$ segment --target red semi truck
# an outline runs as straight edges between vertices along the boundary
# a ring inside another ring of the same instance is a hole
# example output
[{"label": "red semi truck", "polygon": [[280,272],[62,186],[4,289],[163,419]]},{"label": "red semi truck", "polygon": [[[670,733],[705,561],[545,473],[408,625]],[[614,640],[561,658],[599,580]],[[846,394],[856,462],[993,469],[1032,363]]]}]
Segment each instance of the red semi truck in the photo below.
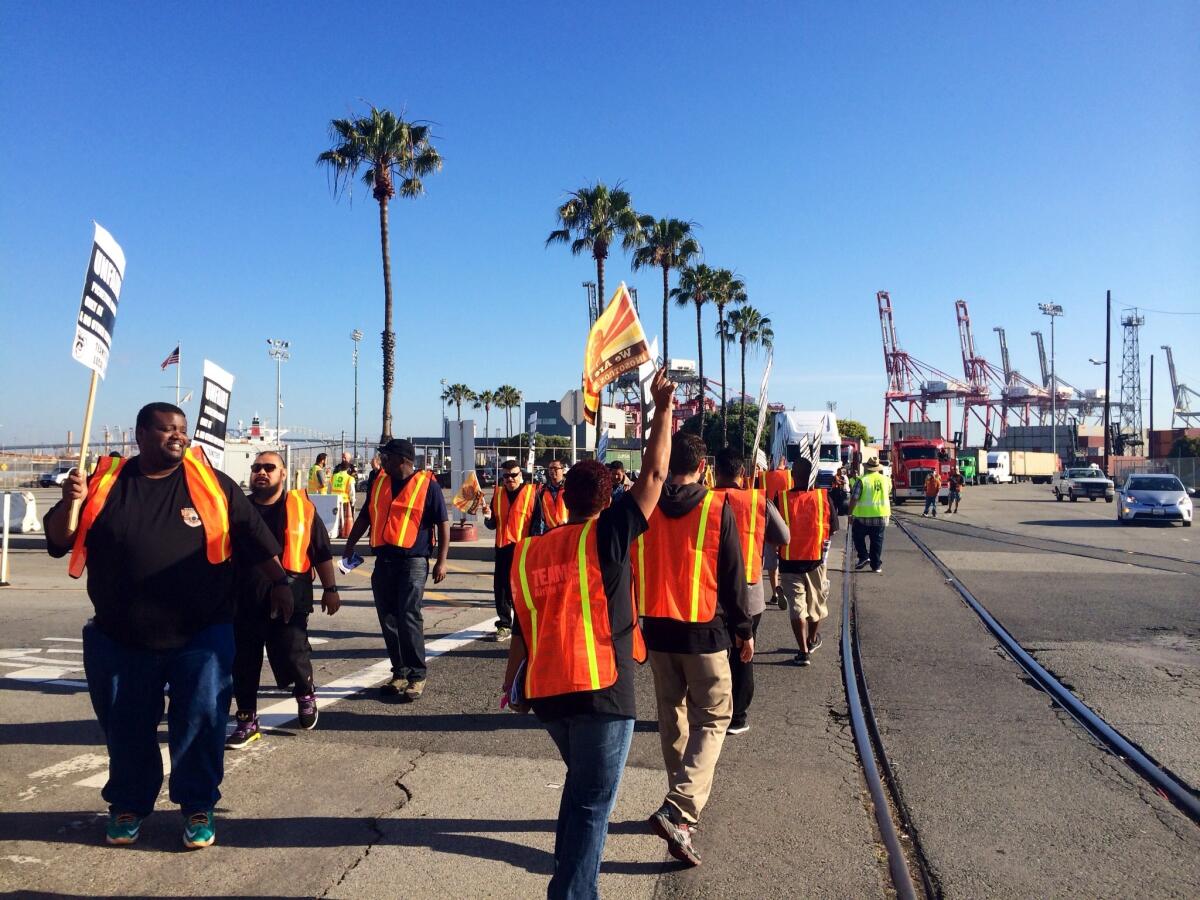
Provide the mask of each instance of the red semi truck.
[{"label": "red semi truck", "polygon": [[918,437],[894,440],[891,444],[890,460],[894,502],[899,505],[909,499],[925,500],[924,484],[927,476],[936,469],[942,481],[938,499],[945,501],[949,493],[949,478],[956,465],[954,446],[942,438],[930,438]]}]

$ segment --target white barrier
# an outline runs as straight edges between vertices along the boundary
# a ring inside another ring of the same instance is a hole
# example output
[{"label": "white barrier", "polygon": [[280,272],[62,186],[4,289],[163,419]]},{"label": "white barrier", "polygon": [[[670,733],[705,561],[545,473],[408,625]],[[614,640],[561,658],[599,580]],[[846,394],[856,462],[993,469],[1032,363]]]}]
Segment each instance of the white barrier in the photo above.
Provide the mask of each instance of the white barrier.
[{"label": "white barrier", "polygon": [[338,534],[338,522],[339,510],[342,497],[338,495],[328,494],[310,494],[309,499],[313,502],[316,514],[326,526],[331,538],[336,538]]}]

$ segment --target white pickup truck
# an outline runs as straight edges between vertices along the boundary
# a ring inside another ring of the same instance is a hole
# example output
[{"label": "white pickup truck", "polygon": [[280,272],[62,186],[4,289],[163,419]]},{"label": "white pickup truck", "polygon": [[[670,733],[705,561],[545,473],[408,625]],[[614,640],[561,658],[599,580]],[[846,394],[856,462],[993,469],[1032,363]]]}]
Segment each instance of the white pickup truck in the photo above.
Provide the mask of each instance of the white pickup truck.
[{"label": "white pickup truck", "polygon": [[1088,467],[1084,468],[1069,468],[1058,473],[1054,479],[1052,489],[1056,500],[1060,502],[1065,499],[1075,502],[1081,498],[1086,498],[1093,502],[1102,498],[1109,503],[1114,502],[1115,490],[1113,482],[1097,467]]}]

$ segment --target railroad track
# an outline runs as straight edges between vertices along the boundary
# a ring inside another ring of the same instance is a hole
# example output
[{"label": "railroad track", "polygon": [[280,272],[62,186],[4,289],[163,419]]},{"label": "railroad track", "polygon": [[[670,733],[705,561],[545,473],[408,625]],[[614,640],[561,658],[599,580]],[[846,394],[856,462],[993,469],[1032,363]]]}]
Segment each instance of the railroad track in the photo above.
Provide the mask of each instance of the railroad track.
[{"label": "railroad track", "polygon": [[[919,837],[883,747],[862,666],[857,630],[855,580],[851,571],[852,550],[847,529],[842,575],[841,664],[852,733],[872,802],[876,822],[887,853],[889,875],[900,898],[941,897],[921,846]],[[893,521],[936,568],[948,584],[1029,677],[1103,747],[1127,764],[1134,772],[1196,824],[1200,825],[1200,794],[1094,712],[1023,649],[1017,640],[960,581],[952,569],[942,562],[909,525],[894,516]]]}]

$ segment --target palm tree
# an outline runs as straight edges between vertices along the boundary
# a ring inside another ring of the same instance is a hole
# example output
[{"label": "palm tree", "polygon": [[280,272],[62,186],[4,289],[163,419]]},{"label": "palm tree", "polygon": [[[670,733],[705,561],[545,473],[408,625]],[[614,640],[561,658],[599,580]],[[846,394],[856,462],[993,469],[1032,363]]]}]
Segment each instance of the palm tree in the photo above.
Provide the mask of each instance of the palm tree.
[{"label": "palm tree", "polygon": [[706,390],[704,373],[702,308],[712,301],[712,293],[715,287],[715,271],[704,264],[686,266],[680,269],[678,286],[670,291],[670,296],[675,297],[678,306],[694,305],[696,313],[699,390],[699,434],[703,436],[704,403]]},{"label": "palm tree", "polygon": [[442,397],[443,402],[451,402],[455,404],[457,419],[460,423],[462,419],[461,412],[463,403],[472,403],[476,400],[478,395],[466,385],[461,383],[448,385],[443,392]]},{"label": "palm tree", "polygon": [[[740,347],[740,392],[741,396],[740,421],[740,429],[744,443],[746,431],[746,350],[751,347],[771,348],[774,337],[770,318],[762,315],[757,309],[748,304],[731,311],[722,335],[726,343],[738,343]],[[750,448],[749,452],[753,453],[755,448]]]},{"label": "palm tree", "polygon": [[687,266],[702,253],[702,248],[691,232],[698,223],[676,219],[656,219],[648,214],[638,218],[641,231],[641,244],[634,253],[631,266],[635,271],[647,266],[657,266],[662,269],[663,287],[662,357],[665,364],[669,357],[668,339],[669,279],[669,269]]},{"label": "palm tree", "polygon": [[512,435],[511,410],[515,408],[519,409],[523,398],[522,392],[511,385],[501,385],[496,391],[497,401],[496,405],[500,408],[504,408],[506,412],[506,434],[511,439]]},{"label": "palm tree", "polygon": [[[711,292],[711,298],[718,311],[718,336],[723,335],[725,328],[725,309],[728,305],[745,303],[747,298],[744,284],[730,269],[718,269],[714,275],[714,286]],[[727,429],[728,421],[727,412],[726,365],[725,342],[720,340],[719,344],[721,368],[721,405],[722,427],[722,446],[727,440]]]},{"label": "palm tree", "polygon": [[390,440],[392,431],[391,396],[394,378],[393,296],[391,278],[388,203],[397,193],[404,198],[414,198],[424,193],[422,177],[441,170],[442,160],[438,151],[430,142],[430,127],[427,123],[409,122],[389,111],[371,106],[369,114],[355,118],[331,120],[330,133],[334,146],[318,155],[317,165],[327,165],[331,169],[335,193],[351,189],[355,175],[364,167],[363,180],[379,204],[380,235],[384,282],[384,328],[382,333],[383,383],[382,441]]},{"label": "palm tree", "polygon": [[485,439],[488,434],[490,426],[490,409],[494,406],[498,406],[498,397],[496,391],[485,390],[477,393],[472,404],[475,409],[483,409],[485,413],[485,429],[484,433]]},{"label": "palm tree", "polygon": [[[551,232],[545,242],[547,246],[553,243],[569,243],[574,256],[590,250],[596,264],[599,305],[603,308],[607,300],[605,289],[605,263],[610,245],[620,236],[625,250],[632,250],[638,245],[641,228],[638,217],[632,206],[630,195],[618,184],[612,189],[598,182],[570,193],[567,200],[557,209],[557,216],[561,227]],[[598,445],[602,426],[602,413],[596,416],[596,440]]]}]

